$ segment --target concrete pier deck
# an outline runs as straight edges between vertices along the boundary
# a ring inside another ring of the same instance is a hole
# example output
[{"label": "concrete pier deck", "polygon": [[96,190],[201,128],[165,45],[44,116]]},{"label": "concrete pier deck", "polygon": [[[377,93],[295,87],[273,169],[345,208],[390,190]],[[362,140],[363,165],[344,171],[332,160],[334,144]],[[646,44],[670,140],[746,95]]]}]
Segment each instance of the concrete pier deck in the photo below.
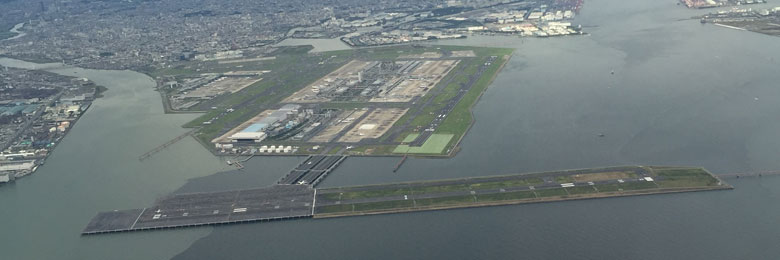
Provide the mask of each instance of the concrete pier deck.
[{"label": "concrete pier deck", "polygon": [[289,173],[279,180],[278,184],[291,185],[295,184],[306,185],[310,185],[314,186],[320,182],[325,176],[339,165],[347,156],[341,156],[317,155],[315,156],[310,156]]},{"label": "concrete pier deck", "polygon": [[[221,224],[301,218],[317,218],[381,214],[416,211],[531,203],[685,192],[732,189],[732,187],[702,168],[683,167],[629,166],[467,178],[317,189],[308,184],[297,184],[301,180],[311,180],[315,183],[346,157],[340,156],[310,156],[282,180],[297,180],[292,183],[278,184],[264,188],[206,193],[197,193],[173,195],[160,199],[150,208],[103,212],[94,217],[81,234],[92,234]],[[290,177],[298,172],[305,174]]]},{"label": "concrete pier deck", "polygon": [[149,208],[117,211],[102,212],[95,216],[81,234],[92,234],[181,227],[222,224],[257,221],[266,221],[297,218],[306,218],[312,216],[314,199],[314,189],[307,185],[275,185],[270,187],[254,189],[209,193],[197,193],[174,195],[161,199]]}]

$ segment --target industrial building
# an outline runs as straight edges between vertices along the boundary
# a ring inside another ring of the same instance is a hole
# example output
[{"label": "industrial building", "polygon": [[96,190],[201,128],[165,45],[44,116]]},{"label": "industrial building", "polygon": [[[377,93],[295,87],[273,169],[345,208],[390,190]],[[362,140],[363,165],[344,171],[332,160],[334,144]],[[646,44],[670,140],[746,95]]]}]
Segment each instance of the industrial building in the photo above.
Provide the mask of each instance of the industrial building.
[{"label": "industrial building", "polygon": [[24,176],[30,174],[35,171],[37,166],[34,160],[25,160],[23,161],[8,161],[0,162],[0,183],[13,181],[15,178]]}]

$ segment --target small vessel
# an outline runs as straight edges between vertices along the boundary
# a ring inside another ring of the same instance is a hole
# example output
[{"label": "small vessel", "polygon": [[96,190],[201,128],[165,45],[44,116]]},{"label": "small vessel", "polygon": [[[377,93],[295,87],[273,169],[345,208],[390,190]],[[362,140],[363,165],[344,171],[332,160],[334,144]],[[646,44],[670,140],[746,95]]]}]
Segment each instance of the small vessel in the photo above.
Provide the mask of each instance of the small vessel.
[{"label": "small vessel", "polygon": [[605,134],[601,133],[599,133],[598,136],[601,137],[605,137]]},{"label": "small vessel", "polygon": [[613,70],[611,70],[611,74],[613,74],[614,76],[615,71]]}]

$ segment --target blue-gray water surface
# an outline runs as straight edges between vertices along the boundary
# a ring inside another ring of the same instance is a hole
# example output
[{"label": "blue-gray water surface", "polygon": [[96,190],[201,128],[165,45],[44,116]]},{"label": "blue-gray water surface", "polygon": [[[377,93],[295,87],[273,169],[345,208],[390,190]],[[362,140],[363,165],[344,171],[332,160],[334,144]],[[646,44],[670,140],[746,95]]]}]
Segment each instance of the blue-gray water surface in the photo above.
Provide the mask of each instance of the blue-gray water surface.
[{"label": "blue-gray water surface", "polygon": [[[780,38],[708,25],[687,18],[702,12],[683,8],[670,1],[632,1],[598,0],[588,1],[575,22],[583,25],[591,36],[523,40],[515,37],[476,37],[438,43],[517,48],[513,57],[474,109],[477,122],[462,143],[462,150],[453,160],[410,159],[396,174],[391,171],[398,158],[371,158],[349,159],[319,186],[327,187],[425,179],[432,179],[616,165],[701,165],[716,173],[780,169],[780,123],[777,116],[780,106],[780,63]],[[773,205],[780,194],[780,178],[766,177],[762,179],[727,180],[738,188],[733,191],[709,192],[444,211],[320,220],[308,220],[219,227],[175,259],[210,259],[228,255],[237,259],[501,259],[773,259],[780,251],[775,245],[780,243],[780,209]],[[191,182],[184,188],[194,190],[217,181],[227,184],[232,172]]]},{"label": "blue-gray water surface", "polygon": [[[136,156],[185,131],[178,127],[195,115],[164,115],[150,78],[137,73],[86,70],[52,67],[48,69],[66,75],[85,76],[110,88],[104,99],[97,100],[38,172],[11,185],[0,187],[0,251],[4,259],[287,259],[493,259],[773,259],[780,254],[780,209],[775,205],[780,193],[780,177],[727,180],[736,190],[621,198],[330,219],[304,220],[81,237],[77,234],[97,211],[145,207],[169,192],[210,191],[270,185],[296,164],[301,158],[258,158],[247,162],[245,170],[211,174],[228,168],[190,138],[141,163]],[[512,58],[473,110],[477,122],[463,141],[461,152],[453,159],[409,159],[397,173],[391,171],[398,158],[349,158],[319,186],[325,187],[630,164],[703,166],[716,173],[780,169],[780,122],[776,113],[780,110],[780,38],[702,24],[685,18],[704,12],[685,9],[672,1],[589,0],[574,22],[582,24],[591,35],[542,39],[477,36],[438,44],[489,46],[517,48]],[[19,62],[0,60],[4,64],[30,66]]]}]

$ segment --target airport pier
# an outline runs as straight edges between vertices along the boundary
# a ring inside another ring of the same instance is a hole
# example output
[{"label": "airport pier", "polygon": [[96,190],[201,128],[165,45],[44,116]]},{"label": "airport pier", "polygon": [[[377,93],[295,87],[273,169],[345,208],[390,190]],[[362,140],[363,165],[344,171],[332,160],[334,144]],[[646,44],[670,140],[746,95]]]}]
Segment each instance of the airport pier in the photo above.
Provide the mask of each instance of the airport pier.
[{"label": "airport pier", "polygon": [[83,235],[172,228],[239,223],[270,221],[312,217],[314,189],[307,185],[276,185],[269,187],[254,189],[207,193],[198,193],[174,195],[161,199],[149,208],[103,212],[96,215],[82,232]]},{"label": "airport pier", "polygon": [[342,162],[346,159],[346,156],[313,155],[309,157],[301,163],[289,173],[279,180],[277,184],[286,185],[290,185],[295,184],[316,186],[323,179]]},{"label": "airport pier", "polygon": [[310,156],[294,169],[277,184],[263,188],[218,192],[181,194],[165,197],[149,208],[103,212],[96,215],[83,231],[83,235],[106,233],[184,227],[305,218],[319,218],[392,213],[487,206],[644,195],[734,189],[719,178],[702,168],[685,167],[627,166],[467,178],[317,189],[301,180],[313,180],[315,184],[346,157],[340,156]]},{"label": "airport pier", "polygon": [[83,235],[185,227],[238,223],[270,221],[301,218],[309,218],[313,216],[315,191],[313,187],[317,184],[348,157],[340,155],[316,155],[308,157],[280,180],[277,185],[262,188],[221,192],[181,194],[169,196],[158,200],[153,206],[141,209],[119,210],[98,213],[82,232]]}]

